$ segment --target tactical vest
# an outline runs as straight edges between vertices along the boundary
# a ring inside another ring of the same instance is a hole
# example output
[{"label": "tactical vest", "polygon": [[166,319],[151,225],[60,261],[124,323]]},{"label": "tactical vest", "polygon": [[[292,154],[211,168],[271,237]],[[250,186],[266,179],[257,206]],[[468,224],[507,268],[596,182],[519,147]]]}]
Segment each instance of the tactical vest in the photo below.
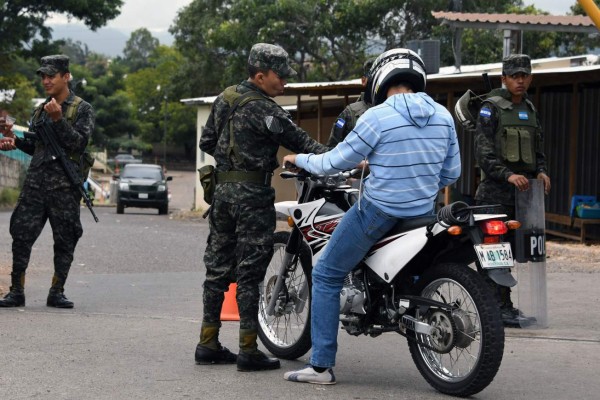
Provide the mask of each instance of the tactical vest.
[{"label": "tactical vest", "polygon": [[367,104],[363,101],[358,101],[348,105],[348,109],[350,113],[350,121],[346,121],[347,125],[349,125],[351,131],[355,127],[357,122],[361,115],[365,113],[369,108]]},{"label": "tactical vest", "polygon": [[[233,125],[231,121],[235,111],[238,106],[242,106],[251,101],[258,100],[265,100],[266,98],[258,92],[251,90],[244,93],[240,93],[236,91],[236,85],[225,88],[223,94],[223,98],[229,106],[229,109],[226,116],[220,123],[218,131],[219,136],[228,131],[229,137],[229,145],[226,152],[229,161],[233,160],[240,163],[242,158],[238,145],[235,140],[235,135]],[[233,170],[231,171],[219,171],[216,175],[216,183],[239,182],[250,182],[259,183],[269,187],[272,174],[266,171],[241,171]]]},{"label": "tactical vest", "polygon": [[[87,179],[90,170],[94,162],[94,158],[84,149],[83,153],[75,151],[68,154],[69,159],[75,162],[79,167],[83,180]],[[73,100],[67,107],[65,118],[70,125],[73,126],[75,122],[79,106],[83,100],[83,99],[77,96],[74,96]],[[41,114],[45,103],[41,103],[36,109],[32,120],[34,124],[41,116]],[[36,148],[39,147],[43,149],[43,144],[41,141],[37,141]]]},{"label": "tactical vest", "polygon": [[536,172],[537,157],[536,153],[541,151],[541,130],[538,124],[537,119],[536,110],[532,102],[527,99],[520,105],[515,105],[510,101],[500,96],[492,96],[484,101],[494,104],[499,111],[498,124],[496,134],[495,145],[499,156],[507,166],[510,169],[515,172]]}]

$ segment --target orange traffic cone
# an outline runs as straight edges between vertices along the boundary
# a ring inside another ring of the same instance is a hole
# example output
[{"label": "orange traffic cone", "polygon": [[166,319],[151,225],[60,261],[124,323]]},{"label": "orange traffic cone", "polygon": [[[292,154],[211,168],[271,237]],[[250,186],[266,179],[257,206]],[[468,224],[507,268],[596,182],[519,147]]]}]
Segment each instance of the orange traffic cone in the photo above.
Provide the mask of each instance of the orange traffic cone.
[{"label": "orange traffic cone", "polygon": [[238,307],[236,297],[237,287],[237,283],[231,283],[227,292],[225,292],[225,296],[220,317],[221,321],[238,321],[240,320]]}]

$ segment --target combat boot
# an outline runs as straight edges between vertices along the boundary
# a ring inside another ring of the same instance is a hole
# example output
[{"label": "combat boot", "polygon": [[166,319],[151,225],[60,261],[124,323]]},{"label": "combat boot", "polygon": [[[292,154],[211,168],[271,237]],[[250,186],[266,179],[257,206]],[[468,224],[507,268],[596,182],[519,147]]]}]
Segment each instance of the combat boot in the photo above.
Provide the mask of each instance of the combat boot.
[{"label": "combat boot", "polygon": [[202,365],[217,364],[231,364],[236,362],[237,356],[219,343],[218,335],[221,324],[217,323],[203,322],[201,329],[200,342],[196,345],[195,358],[196,364]]},{"label": "combat boot", "polygon": [[258,349],[257,340],[257,331],[253,329],[240,329],[240,335],[239,339],[240,345],[240,351],[237,358],[237,370],[244,372],[279,369],[280,367],[280,361],[276,358],[272,358],[267,356]]},{"label": "combat boot", "polygon": [[11,290],[6,294],[4,298],[0,300],[0,307],[21,307],[25,306],[25,298],[24,291],[16,289],[11,287]]},{"label": "combat boot", "polygon": [[48,296],[47,301],[47,307],[64,308],[74,308],[74,303],[69,300],[64,294],[63,292],[59,290],[51,289]]}]

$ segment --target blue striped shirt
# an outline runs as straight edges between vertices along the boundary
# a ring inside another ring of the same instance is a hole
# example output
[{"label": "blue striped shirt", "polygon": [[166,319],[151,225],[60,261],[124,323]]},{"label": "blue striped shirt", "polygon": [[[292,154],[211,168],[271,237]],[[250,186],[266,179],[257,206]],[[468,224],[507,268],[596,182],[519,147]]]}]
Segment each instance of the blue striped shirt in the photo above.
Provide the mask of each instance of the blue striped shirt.
[{"label": "blue striped shirt", "polygon": [[364,194],[387,214],[397,217],[410,217],[424,214],[432,210],[438,191],[442,188],[453,183],[459,178],[461,171],[460,152],[453,119],[449,112],[425,93],[396,94],[390,97],[382,104],[371,108],[361,116],[354,130],[341,142],[335,148],[324,154],[299,154],[296,159],[296,165],[312,173],[321,174],[330,174],[353,168],[362,160],[367,159],[369,163],[370,175],[365,179]]}]

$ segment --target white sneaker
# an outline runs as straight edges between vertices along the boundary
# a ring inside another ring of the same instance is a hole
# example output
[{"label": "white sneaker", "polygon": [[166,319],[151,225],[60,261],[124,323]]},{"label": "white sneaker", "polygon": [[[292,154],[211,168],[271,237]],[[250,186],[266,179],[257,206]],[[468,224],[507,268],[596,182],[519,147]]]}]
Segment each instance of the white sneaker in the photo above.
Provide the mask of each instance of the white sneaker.
[{"label": "white sneaker", "polygon": [[320,373],[315,371],[311,365],[306,365],[304,368],[296,371],[289,371],[284,374],[284,379],[289,381],[298,382],[310,383],[315,384],[328,385],[335,384],[336,382],[334,374],[332,368],[329,368],[323,372]]}]

